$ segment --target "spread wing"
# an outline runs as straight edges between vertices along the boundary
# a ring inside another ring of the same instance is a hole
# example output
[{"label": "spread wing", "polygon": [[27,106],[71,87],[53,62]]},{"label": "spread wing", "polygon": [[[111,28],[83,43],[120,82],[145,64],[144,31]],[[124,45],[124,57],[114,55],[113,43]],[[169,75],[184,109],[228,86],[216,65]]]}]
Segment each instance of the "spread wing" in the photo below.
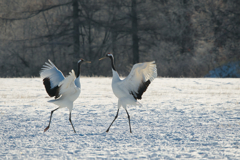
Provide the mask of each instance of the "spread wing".
[{"label": "spread wing", "polygon": [[59,93],[60,95],[67,94],[71,94],[75,92],[76,92],[76,90],[77,86],[76,86],[74,81],[75,81],[76,78],[74,70],[73,69],[70,73],[69,71],[69,74],[64,80],[60,82],[58,86],[60,87]]},{"label": "spread wing", "polygon": [[134,65],[130,73],[119,85],[120,85],[119,87],[124,90],[127,90],[129,94],[134,95],[132,96],[136,99],[140,99],[142,98],[142,94],[146,91],[149,85],[157,76],[157,70],[156,66],[155,61],[150,62],[140,63]]},{"label": "spread wing", "polygon": [[40,73],[41,78],[43,78],[43,83],[48,94],[51,97],[55,96],[55,98],[58,98],[60,96],[59,91],[59,83],[65,79],[65,78],[60,70],[59,70],[49,59],[47,63],[46,61],[45,64],[41,70]]}]

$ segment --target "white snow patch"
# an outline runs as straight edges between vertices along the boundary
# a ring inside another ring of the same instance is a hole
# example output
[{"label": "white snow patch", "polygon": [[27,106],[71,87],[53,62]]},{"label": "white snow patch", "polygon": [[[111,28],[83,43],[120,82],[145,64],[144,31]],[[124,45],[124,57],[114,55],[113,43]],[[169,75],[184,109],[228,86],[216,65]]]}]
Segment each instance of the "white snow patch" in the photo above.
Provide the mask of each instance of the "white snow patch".
[{"label": "white snow patch", "polygon": [[117,111],[117,98],[113,95],[111,87],[111,78],[81,78],[82,91],[80,97],[75,101],[72,116],[72,121],[77,133],[74,133],[68,119],[69,113],[67,109],[61,109],[54,112],[50,129],[45,133],[43,133],[44,128],[48,125],[50,113],[57,106],[46,102],[52,98],[49,99],[40,78],[0,78],[0,159],[184,159],[188,158],[193,159],[240,159],[240,108],[239,104],[240,96],[240,87],[238,79],[221,79],[203,78],[199,79],[181,78],[158,78],[153,81],[146,92],[145,92],[141,101],[142,107],[136,106],[129,106],[128,109],[131,119],[132,128],[133,134],[129,133],[129,129],[127,116],[123,108],[120,110],[118,118],[113,125],[108,133],[105,132],[112,121]]}]

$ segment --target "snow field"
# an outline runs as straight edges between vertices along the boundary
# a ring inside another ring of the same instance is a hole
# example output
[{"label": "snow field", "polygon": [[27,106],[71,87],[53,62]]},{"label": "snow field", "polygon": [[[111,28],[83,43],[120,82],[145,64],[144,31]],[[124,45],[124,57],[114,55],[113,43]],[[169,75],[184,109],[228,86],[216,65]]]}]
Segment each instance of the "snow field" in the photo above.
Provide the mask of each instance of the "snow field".
[{"label": "snow field", "polygon": [[127,117],[124,109],[120,109],[119,115],[108,133],[105,132],[112,121],[117,111],[117,99],[113,94],[111,88],[111,78],[95,78],[83,77],[80,79],[82,88],[80,96],[75,102],[72,114],[72,121],[77,133],[74,133],[68,120],[69,116],[68,109],[61,109],[54,112],[50,129],[45,133],[43,133],[44,128],[48,125],[50,112],[58,106],[46,102],[52,98],[48,97],[40,78],[0,78],[0,125],[0,159],[188,159],[240,159],[240,110],[239,103],[240,87],[238,79],[193,78],[159,78],[155,79],[143,96],[141,101],[142,107],[136,106],[128,106],[128,111],[130,115],[133,134],[129,133],[129,129]]}]

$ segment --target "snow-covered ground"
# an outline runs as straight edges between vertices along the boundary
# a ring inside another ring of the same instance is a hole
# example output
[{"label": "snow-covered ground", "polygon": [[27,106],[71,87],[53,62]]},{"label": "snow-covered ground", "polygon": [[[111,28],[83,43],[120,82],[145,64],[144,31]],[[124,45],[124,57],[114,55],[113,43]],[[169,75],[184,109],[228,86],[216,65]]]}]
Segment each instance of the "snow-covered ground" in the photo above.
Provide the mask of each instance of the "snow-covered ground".
[{"label": "snow-covered ground", "polygon": [[111,78],[89,78],[83,77],[81,80],[82,89],[80,97],[76,100],[72,114],[72,121],[77,133],[74,133],[68,120],[69,113],[67,108],[54,112],[50,129],[44,133],[43,130],[48,125],[50,113],[57,106],[46,102],[51,99],[48,98],[40,78],[0,78],[0,159],[188,159],[240,159],[240,86],[239,79],[225,79],[203,78],[199,79],[179,78],[159,78],[155,79],[143,96],[141,102],[143,107],[135,106],[129,106],[128,109],[131,119],[132,128],[133,134],[129,133],[129,127],[126,112],[121,108],[118,118],[113,125],[108,133],[105,132],[112,121],[117,111],[117,99],[113,94],[111,88]]}]

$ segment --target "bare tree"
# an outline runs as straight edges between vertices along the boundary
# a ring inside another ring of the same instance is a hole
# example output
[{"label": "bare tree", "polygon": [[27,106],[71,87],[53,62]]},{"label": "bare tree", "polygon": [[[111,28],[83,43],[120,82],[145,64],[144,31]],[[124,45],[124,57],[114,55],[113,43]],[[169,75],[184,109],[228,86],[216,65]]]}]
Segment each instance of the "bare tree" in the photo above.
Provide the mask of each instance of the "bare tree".
[{"label": "bare tree", "polygon": [[144,61],[156,60],[158,68],[158,75],[175,77],[184,76],[197,77],[204,76],[209,70],[219,66],[230,61],[237,61],[240,57],[238,53],[240,48],[238,44],[240,39],[239,18],[239,2],[235,0],[204,0],[200,1],[184,0],[177,1],[173,0],[154,0],[150,1],[142,0],[104,0],[100,1],[92,0],[6,0],[2,0],[0,7],[0,76],[37,76],[42,65],[47,59],[51,59],[66,75],[70,68],[76,68],[76,62],[80,57],[92,61],[92,64],[84,66],[83,75],[102,75],[106,76],[111,74],[111,70],[104,70],[101,68],[108,67],[108,61],[103,61],[99,63],[98,59],[108,52],[113,52],[116,66],[120,74],[124,76],[128,74],[133,64]]}]

